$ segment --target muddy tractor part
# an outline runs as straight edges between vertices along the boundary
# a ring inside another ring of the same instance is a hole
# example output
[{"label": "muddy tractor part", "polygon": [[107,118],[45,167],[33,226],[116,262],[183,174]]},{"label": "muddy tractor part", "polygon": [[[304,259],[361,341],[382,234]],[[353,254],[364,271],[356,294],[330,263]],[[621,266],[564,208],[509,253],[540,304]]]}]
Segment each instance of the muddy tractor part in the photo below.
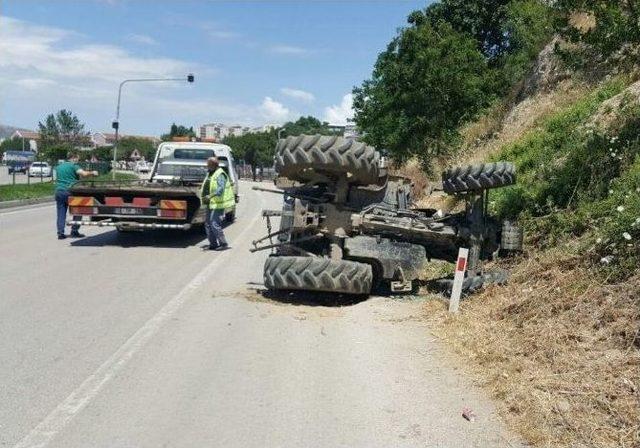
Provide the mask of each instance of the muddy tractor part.
[{"label": "muddy tractor part", "polygon": [[[336,136],[302,135],[279,140],[276,148],[275,165],[278,176],[275,189],[255,188],[284,196],[282,210],[263,210],[269,234],[254,243],[252,251],[271,250],[264,269],[264,284],[270,290],[303,290],[365,295],[380,286],[389,287],[392,292],[410,292],[429,261],[435,259],[455,262],[460,247],[470,248],[466,283],[471,290],[495,277],[482,272],[482,262],[503,253],[518,251],[522,249],[522,233],[515,223],[498,221],[487,213],[489,189],[515,184],[515,172],[513,164],[505,162],[490,163],[450,169],[443,173],[442,190],[465,200],[465,210],[454,213],[443,213],[434,209],[413,209],[411,181],[387,172],[385,161],[375,149],[361,142]],[[272,230],[271,217],[280,216],[280,227]]]}]

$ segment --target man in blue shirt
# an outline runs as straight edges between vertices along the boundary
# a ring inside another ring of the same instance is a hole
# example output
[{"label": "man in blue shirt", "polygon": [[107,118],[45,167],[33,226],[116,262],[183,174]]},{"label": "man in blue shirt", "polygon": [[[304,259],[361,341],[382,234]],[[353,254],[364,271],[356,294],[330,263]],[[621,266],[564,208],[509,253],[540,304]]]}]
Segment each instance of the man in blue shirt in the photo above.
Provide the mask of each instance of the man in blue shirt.
[{"label": "man in blue shirt", "polygon": [[[77,164],[79,159],[77,153],[68,153],[68,161],[57,166],[56,171],[56,182],[55,197],[57,209],[57,231],[58,239],[64,239],[67,237],[64,232],[67,209],[68,209],[69,188],[82,177],[98,176],[98,171],[85,171]],[[76,238],[85,236],[80,234],[78,230],[80,226],[74,225],[69,236]]]}]

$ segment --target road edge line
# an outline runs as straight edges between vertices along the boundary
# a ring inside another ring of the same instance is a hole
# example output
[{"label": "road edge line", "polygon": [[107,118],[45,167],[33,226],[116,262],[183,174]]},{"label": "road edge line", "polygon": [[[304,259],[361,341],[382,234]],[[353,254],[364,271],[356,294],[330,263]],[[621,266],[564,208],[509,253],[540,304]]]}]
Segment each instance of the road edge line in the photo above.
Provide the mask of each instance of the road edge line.
[{"label": "road edge line", "polygon": [[[80,412],[96,397],[101,390],[119,371],[123,369],[131,358],[148,343],[151,338],[158,332],[165,322],[183,306],[193,293],[206,283],[221,263],[230,256],[232,252],[228,251],[222,253],[204,268],[154,315],[123,344],[92,374],[86,379],[20,441],[13,448],[41,448],[47,446],[70,422]],[[233,241],[242,241],[246,233],[250,231],[261,217],[259,212]],[[260,208],[264,204],[259,194]]]}]

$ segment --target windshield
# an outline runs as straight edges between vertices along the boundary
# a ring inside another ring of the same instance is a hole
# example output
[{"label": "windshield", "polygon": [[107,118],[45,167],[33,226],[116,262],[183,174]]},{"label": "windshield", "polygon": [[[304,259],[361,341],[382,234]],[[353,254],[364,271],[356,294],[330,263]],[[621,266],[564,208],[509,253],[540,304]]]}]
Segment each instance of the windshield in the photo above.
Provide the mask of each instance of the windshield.
[{"label": "windshield", "polygon": [[161,163],[158,168],[157,174],[159,175],[179,177],[184,180],[204,180],[207,173],[206,166],[185,165]]},{"label": "windshield", "polygon": [[210,157],[214,157],[215,155],[214,151],[210,149],[184,148],[176,148],[173,155],[175,159],[205,160]]},{"label": "windshield", "polygon": [[46,166],[46,163],[39,162],[36,162],[32,163],[32,166],[35,167],[42,167]]}]

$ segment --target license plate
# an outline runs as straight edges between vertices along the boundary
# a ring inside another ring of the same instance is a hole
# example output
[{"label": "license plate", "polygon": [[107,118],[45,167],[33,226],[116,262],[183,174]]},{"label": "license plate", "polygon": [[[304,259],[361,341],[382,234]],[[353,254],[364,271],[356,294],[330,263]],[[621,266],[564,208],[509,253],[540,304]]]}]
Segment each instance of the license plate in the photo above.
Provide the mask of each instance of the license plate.
[{"label": "license plate", "polygon": [[143,214],[143,213],[142,209],[138,208],[122,208],[119,210],[119,214],[128,215],[134,215]]}]

